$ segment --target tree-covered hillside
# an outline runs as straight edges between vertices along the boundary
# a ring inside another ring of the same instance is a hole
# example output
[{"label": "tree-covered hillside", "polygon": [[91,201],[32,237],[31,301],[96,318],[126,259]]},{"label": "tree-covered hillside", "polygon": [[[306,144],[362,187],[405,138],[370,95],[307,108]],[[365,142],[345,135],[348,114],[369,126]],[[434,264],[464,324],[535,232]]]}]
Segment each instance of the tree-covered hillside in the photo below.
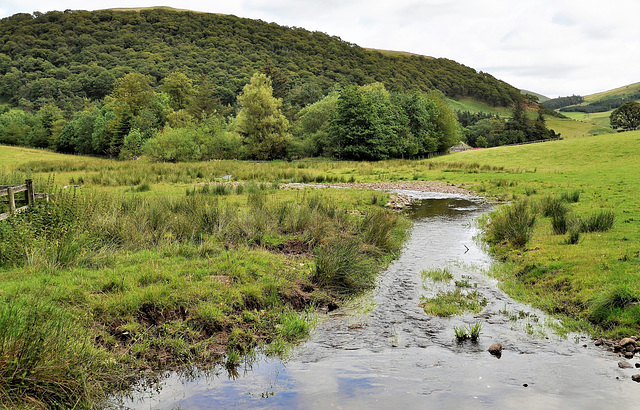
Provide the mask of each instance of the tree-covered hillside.
[{"label": "tree-covered hillside", "polygon": [[365,49],[326,34],[225,15],[173,11],[165,8],[152,8],[139,11],[72,11],[25,14],[19,14],[0,20],[0,99],[13,105],[38,108],[50,102],[67,111],[81,109],[84,97],[95,101],[111,93],[116,80],[131,71],[151,76],[156,88],[170,72],[181,71],[197,83],[207,79],[213,87],[217,98],[224,104],[235,104],[236,97],[253,73],[270,62],[283,73],[293,94],[303,100],[310,93],[325,94],[336,85],[383,83],[390,91],[439,90],[449,97],[469,96],[493,105],[508,106],[520,97],[518,90],[486,73],[479,72],[450,60],[401,55],[391,55]]}]

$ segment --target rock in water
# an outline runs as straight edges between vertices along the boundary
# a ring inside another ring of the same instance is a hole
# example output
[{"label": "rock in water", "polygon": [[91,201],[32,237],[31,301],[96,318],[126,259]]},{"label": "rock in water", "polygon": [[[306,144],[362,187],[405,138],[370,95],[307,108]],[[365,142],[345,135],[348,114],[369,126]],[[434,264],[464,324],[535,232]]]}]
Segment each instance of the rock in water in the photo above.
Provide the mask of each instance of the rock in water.
[{"label": "rock in water", "polygon": [[618,367],[623,369],[628,368],[632,368],[633,366],[629,363],[625,361],[619,361],[618,363]]},{"label": "rock in water", "polygon": [[496,356],[499,357],[501,356],[502,348],[502,347],[501,343],[495,343],[491,345],[488,350],[491,354]]},{"label": "rock in water", "polygon": [[636,374],[638,375],[633,375],[632,378],[633,381],[640,383],[640,374]]}]

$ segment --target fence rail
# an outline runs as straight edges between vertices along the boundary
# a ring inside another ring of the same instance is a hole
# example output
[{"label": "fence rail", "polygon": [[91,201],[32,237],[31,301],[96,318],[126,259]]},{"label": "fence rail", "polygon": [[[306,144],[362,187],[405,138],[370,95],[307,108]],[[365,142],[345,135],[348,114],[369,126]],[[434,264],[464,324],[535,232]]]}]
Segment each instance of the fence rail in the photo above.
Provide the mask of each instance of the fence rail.
[{"label": "fence rail", "polygon": [[[25,184],[17,185],[0,185],[0,197],[7,196],[8,198],[9,211],[4,213],[0,213],[0,221],[7,219],[12,215],[24,211],[35,204],[35,199],[44,199],[48,202],[49,198],[49,194],[41,193],[35,193],[34,183],[32,179],[26,179]],[[24,200],[16,199],[15,195],[25,191]],[[25,203],[26,205],[17,208],[17,202]]]}]

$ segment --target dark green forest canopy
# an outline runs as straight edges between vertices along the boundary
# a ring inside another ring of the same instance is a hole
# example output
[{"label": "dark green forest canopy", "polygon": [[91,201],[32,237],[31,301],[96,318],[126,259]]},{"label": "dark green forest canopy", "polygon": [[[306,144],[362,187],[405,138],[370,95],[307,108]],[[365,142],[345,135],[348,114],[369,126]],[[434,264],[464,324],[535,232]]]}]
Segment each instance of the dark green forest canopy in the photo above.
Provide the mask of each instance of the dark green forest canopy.
[{"label": "dark green forest canopy", "polygon": [[365,49],[327,34],[227,15],[176,11],[163,8],[152,8],[139,11],[72,11],[25,14],[19,14],[0,20],[0,102],[38,108],[51,101],[66,111],[82,105],[81,99],[100,100],[112,91],[115,80],[130,72],[138,72],[152,77],[156,88],[170,72],[180,71],[198,82],[205,76],[223,103],[234,104],[236,96],[254,72],[271,63],[287,76],[291,87],[314,86],[325,94],[337,84],[364,84],[381,81],[390,91],[439,90],[450,98],[469,97],[497,106],[508,106],[521,97],[517,89],[489,75],[447,59],[385,54]]}]

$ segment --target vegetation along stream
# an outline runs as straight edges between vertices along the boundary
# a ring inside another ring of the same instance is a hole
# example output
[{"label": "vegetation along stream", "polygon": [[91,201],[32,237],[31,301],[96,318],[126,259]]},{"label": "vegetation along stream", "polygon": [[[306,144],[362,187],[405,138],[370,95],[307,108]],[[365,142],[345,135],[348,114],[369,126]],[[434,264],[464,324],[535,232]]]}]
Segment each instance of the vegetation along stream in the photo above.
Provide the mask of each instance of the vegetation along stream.
[{"label": "vegetation along stream", "polygon": [[[594,346],[586,336],[573,334],[563,337],[556,335],[557,322],[541,312],[515,301],[498,289],[497,282],[486,273],[494,264],[475,237],[480,233],[474,222],[492,207],[481,199],[458,195],[403,191],[417,199],[410,212],[415,225],[401,255],[382,275],[375,293],[353,305],[321,316],[309,340],[298,346],[287,360],[259,356],[233,374],[224,371],[190,375],[167,373],[159,390],[138,393],[116,405],[128,408],[278,408],[581,408],[631,408],[640,404],[640,388],[629,379],[636,369],[620,369],[614,354]],[[444,305],[462,307],[462,314],[439,310],[438,297],[453,297]],[[501,355],[489,354],[488,347],[497,342],[503,344]],[[479,327],[481,332],[477,340],[471,341]],[[427,314],[425,310],[436,312],[441,316]]]}]

